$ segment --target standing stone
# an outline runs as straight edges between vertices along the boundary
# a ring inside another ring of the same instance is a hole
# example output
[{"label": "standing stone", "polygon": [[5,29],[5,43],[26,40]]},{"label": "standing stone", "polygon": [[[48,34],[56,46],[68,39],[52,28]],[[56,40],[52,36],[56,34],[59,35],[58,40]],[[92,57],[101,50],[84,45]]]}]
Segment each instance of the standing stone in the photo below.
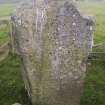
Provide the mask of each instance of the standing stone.
[{"label": "standing stone", "polygon": [[29,95],[32,100],[33,105],[79,105],[80,101],[80,97],[83,89],[83,85],[86,69],[86,62],[88,55],[91,50],[92,46],[92,38],[93,26],[93,22],[91,18],[84,18],[77,9],[73,3],[68,0],[36,0],[36,2],[31,1],[26,3],[22,5],[12,17],[12,22],[14,38],[16,47],[20,55],[22,60],[23,68],[22,72],[25,85]]}]

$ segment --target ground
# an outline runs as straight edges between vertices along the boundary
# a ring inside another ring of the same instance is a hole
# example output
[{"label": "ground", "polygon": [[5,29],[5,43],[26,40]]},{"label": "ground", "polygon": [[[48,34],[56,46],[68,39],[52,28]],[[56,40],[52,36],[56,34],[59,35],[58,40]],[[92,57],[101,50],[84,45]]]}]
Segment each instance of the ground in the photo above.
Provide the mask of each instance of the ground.
[{"label": "ground", "polygon": [[[21,76],[20,69],[21,71],[20,61],[19,57],[15,55],[14,56],[10,54],[6,59],[1,62],[0,63],[0,105],[11,105],[16,102],[25,103],[27,102],[27,97],[25,97],[25,93],[24,86]],[[105,59],[103,58],[104,59],[90,60],[89,59],[87,66],[87,71],[84,86],[84,90],[83,94],[81,98],[81,105],[105,105]],[[92,14],[95,20],[95,25],[94,40],[95,44],[105,41],[105,3],[101,3],[97,2],[99,3],[80,3],[81,9],[82,12],[85,13]],[[0,16],[7,16],[12,13],[14,9],[14,5],[12,4],[1,5],[0,3]],[[8,30],[6,25],[2,25],[1,27],[0,25],[0,46],[8,40],[8,33],[7,35]],[[103,49],[103,48],[101,49],[94,49],[94,51],[102,51]]]},{"label": "ground", "polygon": [[[94,27],[95,27],[94,30],[94,44],[105,42],[105,11],[104,13],[105,7],[105,2],[99,3],[100,2],[93,3],[95,2],[92,2],[88,3],[80,3],[80,8],[81,6],[80,11],[81,9],[82,13],[86,15],[86,14],[92,16],[94,20],[94,24],[95,22]],[[93,50],[97,51],[101,50],[99,51],[105,51],[105,46],[104,48],[96,49]]]},{"label": "ground", "polygon": [[7,36],[8,32],[8,28],[6,24],[2,24],[4,25],[0,25],[0,46],[7,42],[9,37]]},{"label": "ground", "polygon": [[15,8],[16,6],[16,4],[0,4],[0,17],[3,16],[7,16],[11,15],[11,14]]}]

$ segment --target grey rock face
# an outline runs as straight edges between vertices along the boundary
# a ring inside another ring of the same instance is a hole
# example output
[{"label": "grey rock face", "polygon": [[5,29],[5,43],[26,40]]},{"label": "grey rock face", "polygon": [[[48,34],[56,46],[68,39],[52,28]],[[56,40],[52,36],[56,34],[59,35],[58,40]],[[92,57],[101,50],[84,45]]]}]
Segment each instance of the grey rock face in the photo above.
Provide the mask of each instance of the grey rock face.
[{"label": "grey rock face", "polygon": [[36,0],[36,1],[33,6],[32,2],[27,4],[27,3],[17,10],[16,14],[12,16],[13,32],[15,41],[15,45],[22,59],[23,68],[22,72],[25,85],[29,95],[31,98],[34,105],[79,105],[80,101],[80,97],[82,92],[83,84],[84,79],[86,70],[86,61],[89,53],[92,49],[92,41],[93,23],[92,19],[90,17],[86,18],[83,17],[74,5],[73,3],[69,2],[69,0]]}]

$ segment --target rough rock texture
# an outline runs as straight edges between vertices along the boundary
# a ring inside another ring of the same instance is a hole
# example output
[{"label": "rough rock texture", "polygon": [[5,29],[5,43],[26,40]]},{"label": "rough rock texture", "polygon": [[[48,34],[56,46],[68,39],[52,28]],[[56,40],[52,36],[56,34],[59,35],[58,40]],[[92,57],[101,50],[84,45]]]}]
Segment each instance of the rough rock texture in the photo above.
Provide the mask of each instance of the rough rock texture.
[{"label": "rough rock texture", "polygon": [[69,1],[71,0],[36,0],[35,2],[31,1],[32,2],[27,2],[20,7],[12,17],[13,34],[14,36],[15,41],[15,45],[22,59],[23,68],[22,72],[25,85],[29,95],[32,100],[33,105],[79,105],[80,101],[80,96],[82,92],[83,84],[84,79],[86,70],[86,62],[88,55],[92,48],[92,41],[93,23],[92,19],[90,17],[86,18],[83,17],[72,2]]}]

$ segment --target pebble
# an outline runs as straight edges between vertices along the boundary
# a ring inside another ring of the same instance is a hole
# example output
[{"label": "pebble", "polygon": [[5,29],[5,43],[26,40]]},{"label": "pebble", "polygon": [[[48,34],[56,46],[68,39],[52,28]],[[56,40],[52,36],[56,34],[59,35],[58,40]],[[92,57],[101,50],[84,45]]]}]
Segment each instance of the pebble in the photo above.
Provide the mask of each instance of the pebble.
[{"label": "pebble", "polygon": [[12,104],[15,105],[23,105],[19,103],[14,103],[16,104]]}]

